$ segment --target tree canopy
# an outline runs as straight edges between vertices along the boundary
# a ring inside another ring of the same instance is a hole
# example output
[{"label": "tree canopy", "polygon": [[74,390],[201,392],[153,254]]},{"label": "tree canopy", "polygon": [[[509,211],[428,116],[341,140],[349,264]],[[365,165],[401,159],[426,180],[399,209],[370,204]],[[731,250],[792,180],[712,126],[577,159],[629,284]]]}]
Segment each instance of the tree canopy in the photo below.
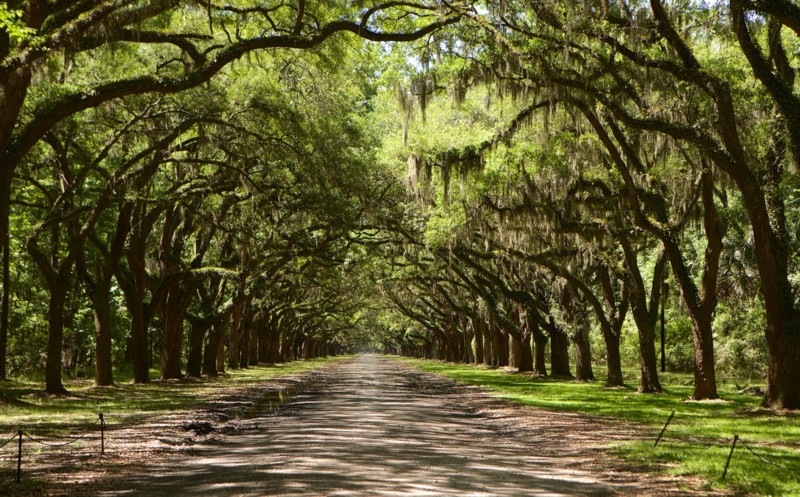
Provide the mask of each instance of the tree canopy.
[{"label": "tree canopy", "polygon": [[637,366],[642,393],[660,392],[659,366],[694,372],[694,399],[717,398],[717,374],[762,375],[766,384],[765,406],[800,409],[800,166],[799,7],[785,0],[520,2],[514,0],[393,2],[112,1],[8,1],[0,6],[0,245],[4,251],[0,340],[0,376],[23,374],[45,367],[47,392],[64,392],[63,377],[91,370],[98,385],[110,385],[123,370],[136,382],[149,382],[153,366],[164,379],[213,374],[230,368],[364,350],[501,366],[591,381],[599,367],[608,386],[623,385],[623,366]]}]

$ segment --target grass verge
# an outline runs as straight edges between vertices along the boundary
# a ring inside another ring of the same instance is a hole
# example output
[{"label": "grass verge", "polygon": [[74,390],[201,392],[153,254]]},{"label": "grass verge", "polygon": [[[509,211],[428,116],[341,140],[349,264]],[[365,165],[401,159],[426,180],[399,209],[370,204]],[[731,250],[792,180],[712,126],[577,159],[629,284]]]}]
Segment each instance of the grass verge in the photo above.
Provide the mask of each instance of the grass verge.
[{"label": "grass verge", "polygon": [[[235,370],[216,377],[154,382],[142,385],[123,383],[123,377],[117,378],[117,386],[93,388],[91,380],[69,380],[65,382],[69,395],[48,395],[43,393],[44,384],[33,380],[17,380],[0,382],[0,444],[10,441],[5,447],[0,447],[0,495],[36,496],[41,495],[70,495],[74,489],[87,496],[93,492],[87,489],[98,476],[113,474],[127,465],[139,464],[150,456],[163,455],[164,447],[139,445],[149,440],[148,423],[161,418],[190,422],[196,420],[195,413],[209,401],[222,400],[221,411],[238,403],[238,398],[258,400],[272,381],[317,369],[348,357],[336,357]],[[113,430],[133,428],[123,439],[112,433],[115,448],[103,458],[98,457],[98,415],[101,411]],[[17,440],[8,438],[19,429],[24,430],[22,481],[16,484]],[[170,439],[170,432],[175,426],[158,421],[162,435]],[[166,450],[185,451],[185,446],[167,444]]]},{"label": "grass verge", "polygon": [[[521,404],[556,411],[577,412],[637,423],[653,437],[647,441],[634,441],[618,444],[613,448],[619,456],[635,464],[658,465],[670,473],[701,476],[706,479],[711,487],[756,495],[800,495],[800,417],[796,413],[776,412],[760,409],[761,398],[738,394],[734,380],[723,380],[718,387],[722,401],[702,402],[688,401],[692,393],[691,374],[662,373],[661,380],[666,392],[654,395],[638,394],[633,386],[621,389],[604,389],[604,377],[590,383],[564,381],[511,373],[502,369],[403,358],[402,360],[425,372],[440,374],[457,381],[486,388],[496,396]],[[734,434],[740,435],[742,443],[737,444],[726,479],[721,478]],[[673,410],[675,416],[658,447],[654,449],[653,442]],[[634,371],[626,371],[627,385],[636,385],[638,381]]]},{"label": "grass verge", "polygon": [[224,389],[245,387],[280,377],[309,371],[346,358],[342,356],[298,361],[268,366],[254,366],[246,369],[231,370],[220,376],[179,380],[155,381],[145,384],[118,383],[110,387],[93,387],[91,380],[70,380],[64,383],[69,392],[66,396],[43,394],[44,383],[17,379],[0,383],[0,392],[5,400],[0,402],[0,440],[20,429],[48,433],[68,428],[72,429],[93,425],[101,412],[113,422],[132,422],[139,418],[161,413],[187,410]]}]

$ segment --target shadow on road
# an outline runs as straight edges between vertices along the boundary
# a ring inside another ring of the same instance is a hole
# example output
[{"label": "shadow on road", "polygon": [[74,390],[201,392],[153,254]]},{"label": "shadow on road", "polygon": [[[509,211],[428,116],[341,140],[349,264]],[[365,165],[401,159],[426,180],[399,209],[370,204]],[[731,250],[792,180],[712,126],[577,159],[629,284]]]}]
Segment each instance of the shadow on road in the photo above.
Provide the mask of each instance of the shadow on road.
[{"label": "shadow on road", "polygon": [[418,495],[566,496],[613,495],[613,489],[588,474],[570,467],[571,455],[555,456],[532,453],[531,448],[500,432],[490,419],[473,413],[446,392],[434,387],[425,388],[418,375],[391,361],[372,356],[363,357],[331,369],[318,390],[297,395],[279,415],[264,418],[263,428],[232,436],[203,448],[198,456],[179,461],[163,475],[143,475],[140,481],[129,482],[102,495],[192,496],[197,495]]}]

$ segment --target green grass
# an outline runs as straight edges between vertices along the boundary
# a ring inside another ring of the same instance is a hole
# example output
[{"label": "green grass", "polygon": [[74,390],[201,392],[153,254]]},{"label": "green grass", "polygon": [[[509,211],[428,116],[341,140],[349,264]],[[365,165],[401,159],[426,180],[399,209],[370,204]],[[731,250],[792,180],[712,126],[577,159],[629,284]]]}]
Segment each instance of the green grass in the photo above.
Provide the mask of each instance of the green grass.
[{"label": "green grass", "polygon": [[102,412],[109,423],[130,423],[142,418],[163,412],[173,412],[189,409],[223,389],[249,386],[279,377],[315,369],[346,357],[337,357],[292,362],[270,366],[258,366],[240,370],[231,370],[217,377],[153,382],[139,385],[130,384],[119,378],[116,385],[111,387],[94,387],[91,380],[69,380],[64,383],[70,394],[56,396],[43,394],[44,384],[37,381],[21,379],[0,382],[0,392],[8,398],[23,401],[24,405],[11,405],[0,402],[0,443],[20,428],[37,433],[57,433],[69,428],[73,429],[92,425],[98,420],[98,413]]},{"label": "green grass", "polygon": [[[702,476],[712,487],[759,495],[800,495],[800,415],[776,413],[759,408],[761,398],[737,394],[735,379],[721,380],[718,387],[722,402],[687,402],[692,392],[692,375],[668,373],[660,375],[666,393],[651,395],[637,394],[638,379],[634,370],[626,370],[627,389],[604,389],[604,377],[593,383],[561,381],[548,378],[538,378],[475,366],[450,364],[434,361],[402,359],[423,371],[443,375],[460,382],[483,387],[491,391],[495,396],[521,404],[552,410],[591,414],[640,424],[652,438],[647,441],[632,441],[614,446],[619,456],[632,462],[661,466],[671,473]],[[791,469],[782,469],[763,462],[740,445],[736,448],[726,480],[720,478],[730,449],[730,439],[737,433],[746,444],[764,458]],[[664,440],[653,450],[653,442],[672,411],[676,413],[675,420],[666,431]]]}]

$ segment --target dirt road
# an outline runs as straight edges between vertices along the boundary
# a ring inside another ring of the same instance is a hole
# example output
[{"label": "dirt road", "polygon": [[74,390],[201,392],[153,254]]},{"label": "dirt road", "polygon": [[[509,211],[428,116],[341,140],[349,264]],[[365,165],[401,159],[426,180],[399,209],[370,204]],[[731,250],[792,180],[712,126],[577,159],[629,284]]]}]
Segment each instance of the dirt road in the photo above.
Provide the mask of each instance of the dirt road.
[{"label": "dirt road", "polygon": [[[158,474],[143,475],[138,479],[122,481],[101,495],[169,496],[206,495],[244,496],[267,495],[430,495],[555,496],[620,495],[685,495],[669,482],[641,485],[636,480],[644,476],[610,472],[589,464],[574,452],[575,443],[549,429],[548,438],[533,436],[530,428],[515,429],[515,419],[486,413],[457,388],[410,369],[396,361],[373,356],[362,356],[331,368],[317,387],[297,395],[279,411],[253,424],[260,426],[201,447],[196,454],[158,467]],[[547,439],[547,449],[540,445]]]}]

